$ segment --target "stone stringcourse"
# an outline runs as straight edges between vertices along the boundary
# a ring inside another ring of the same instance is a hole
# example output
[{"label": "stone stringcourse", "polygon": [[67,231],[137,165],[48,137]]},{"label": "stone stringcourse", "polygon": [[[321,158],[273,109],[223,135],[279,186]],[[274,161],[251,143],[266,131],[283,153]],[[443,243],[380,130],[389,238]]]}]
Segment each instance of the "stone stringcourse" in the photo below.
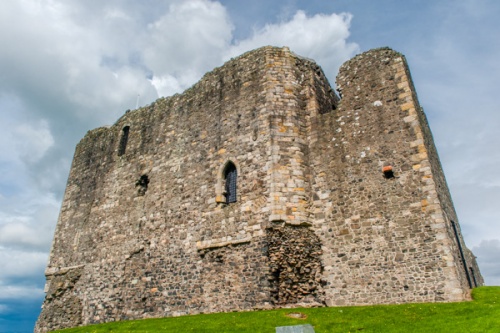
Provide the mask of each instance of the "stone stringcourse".
[{"label": "stone stringcourse", "polygon": [[444,302],[469,300],[470,288],[484,284],[474,256],[466,247],[426,118],[419,104],[404,55],[387,48],[370,50],[344,63],[337,77],[338,98],[317,63],[292,53],[288,48],[263,47],[231,60],[207,74],[185,93],[159,99],[150,105],[124,114],[114,125],[89,131],[76,148],[46,272],[46,298],[34,331],[38,332],[111,321],[192,314],[302,306],[334,306],[420,302]]}]

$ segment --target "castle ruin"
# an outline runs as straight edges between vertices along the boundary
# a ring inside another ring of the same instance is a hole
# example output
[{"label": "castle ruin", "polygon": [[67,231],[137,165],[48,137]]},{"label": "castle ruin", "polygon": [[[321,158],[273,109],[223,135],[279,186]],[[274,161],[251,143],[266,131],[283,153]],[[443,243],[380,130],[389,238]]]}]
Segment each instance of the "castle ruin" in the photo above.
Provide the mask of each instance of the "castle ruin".
[{"label": "castle ruin", "polygon": [[35,330],[39,332],[109,321],[203,313],[275,308],[285,306],[327,306],[460,301],[469,299],[470,288],[484,284],[474,257],[463,242],[458,221],[425,115],[420,107],[404,55],[387,48],[375,49],[356,56],[341,67],[337,78],[338,98],[317,63],[291,53],[288,48],[265,47],[247,53],[211,71],[185,93],[159,99],[150,105],[124,114],[113,126],[91,130],[77,145],[61,209],[46,274],[46,297]]}]

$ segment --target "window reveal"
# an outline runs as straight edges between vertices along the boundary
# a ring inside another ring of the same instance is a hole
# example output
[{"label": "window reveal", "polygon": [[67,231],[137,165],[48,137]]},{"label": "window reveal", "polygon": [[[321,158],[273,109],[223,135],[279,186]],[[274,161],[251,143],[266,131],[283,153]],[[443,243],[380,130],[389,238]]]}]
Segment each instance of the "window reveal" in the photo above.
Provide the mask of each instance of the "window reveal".
[{"label": "window reveal", "polygon": [[226,202],[227,204],[236,202],[237,200],[237,170],[234,164],[230,162],[226,167],[224,174],[225,182],[225,192]]}]

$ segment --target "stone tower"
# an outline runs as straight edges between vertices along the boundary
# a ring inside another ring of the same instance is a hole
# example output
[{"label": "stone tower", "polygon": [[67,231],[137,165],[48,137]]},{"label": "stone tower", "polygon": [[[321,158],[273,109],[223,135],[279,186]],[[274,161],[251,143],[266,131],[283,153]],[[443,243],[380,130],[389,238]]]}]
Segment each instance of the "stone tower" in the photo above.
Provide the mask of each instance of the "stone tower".
[{"label": "stone tower", "polygon": [[111,127],[92,130],[77,144],[46,273],[46,298],[36,328],[37,332],[107,321],[301,305],[346,305],[467,300],[471,288],[484,283],[472,253],[466,248],[425,115],[419,105],[404,56],[387,48],[368,51],[343,64],[336,81],[342,98],[337,97],[317,63],[291,53],[288,48],[265,47],[247,53],[206,74],[199,82],[182,94],[157,100],[152,105],[128,112]]}]

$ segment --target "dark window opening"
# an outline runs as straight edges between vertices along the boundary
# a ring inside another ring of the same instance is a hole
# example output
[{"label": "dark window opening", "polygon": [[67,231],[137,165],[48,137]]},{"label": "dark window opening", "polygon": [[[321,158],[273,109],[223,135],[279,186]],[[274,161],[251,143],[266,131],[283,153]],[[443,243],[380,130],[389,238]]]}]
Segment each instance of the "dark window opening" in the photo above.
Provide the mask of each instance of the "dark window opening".
[{"label": "dark window opening", "polygon": [[142,196],[145,195],[146,192],[148,188],[149,180],[148,176],[147,175],[143,175],[136,181],[135,186],[138,187],[138,195]]},{"label": "dark window opening", "polygon": [[225,190],[224,194],[226,199],[227,204],[236,202],[237,200],[237,170],[235,166],[232,162],[229,162],[226,167],[224,171],[225,186]]},{"label": "dark window opening", "polygon": [[118,156],[122,156],[125,153],[128,140],[129,131],[130,127],[129,126],[125,126],[122,130],[122,134],[120,140],[118,150]]}]

